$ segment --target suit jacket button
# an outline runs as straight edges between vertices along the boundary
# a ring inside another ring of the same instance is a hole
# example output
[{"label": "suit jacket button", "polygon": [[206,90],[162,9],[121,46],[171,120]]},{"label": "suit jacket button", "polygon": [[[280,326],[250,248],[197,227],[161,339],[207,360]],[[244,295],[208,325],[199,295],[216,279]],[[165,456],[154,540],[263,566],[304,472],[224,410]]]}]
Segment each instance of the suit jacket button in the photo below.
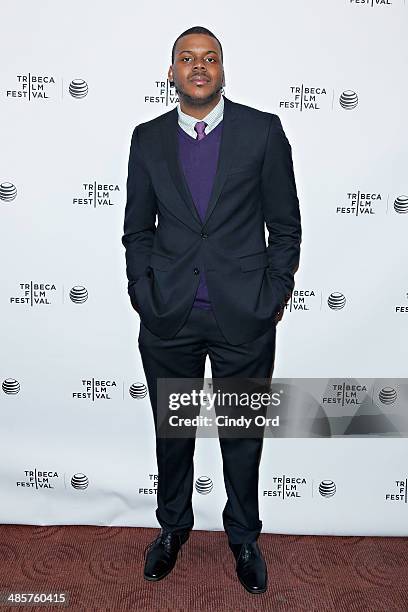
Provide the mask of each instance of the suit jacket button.
[{"label": "suit jacket button", "polygon": [[199,269],[198,268],[194,268],[194,274],[197,274],[195,275],[199,274]]},{"label": "suit jacket button", "polygon": [[208,234],[204,232],[201,232],[201,236],[204,240],[205,239],[208,237]]}]

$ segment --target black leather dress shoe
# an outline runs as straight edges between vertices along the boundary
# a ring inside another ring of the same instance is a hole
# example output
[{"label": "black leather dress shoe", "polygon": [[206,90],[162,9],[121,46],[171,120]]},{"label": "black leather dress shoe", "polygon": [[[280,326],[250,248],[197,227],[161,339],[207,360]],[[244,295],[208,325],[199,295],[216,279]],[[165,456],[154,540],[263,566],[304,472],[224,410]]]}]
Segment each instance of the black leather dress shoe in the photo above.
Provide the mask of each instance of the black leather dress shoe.
[{"label": "black leather dress shoe", "polygon": [[160,580],[166,576],[171,572],[175,565],[180,548],[188,539],[190,534],[190,530],[183,531],[181,534],[176,534],[162,528],[159,534],[154,541],[147,545],[144,552],[146,560],[144,570],[144,579],[151,581],[156,581]]},{"label": "black leather dress shoe", "polygon": [[237,575],[241,583],[248,592],[253,593],[264,593],[267,589],[267,569],[265,561],[256,541],[235,545],[230,543],[229,545],[236,559],[236,569]]}]

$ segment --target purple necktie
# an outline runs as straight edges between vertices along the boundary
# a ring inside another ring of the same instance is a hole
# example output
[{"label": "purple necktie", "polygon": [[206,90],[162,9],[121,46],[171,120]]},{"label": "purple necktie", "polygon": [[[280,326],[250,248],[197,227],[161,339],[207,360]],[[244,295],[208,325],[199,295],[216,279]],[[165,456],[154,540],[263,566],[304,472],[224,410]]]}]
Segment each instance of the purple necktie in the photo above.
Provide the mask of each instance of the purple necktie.
[{"label": "purple necktie", "polygon": [[207,123],[203,121],[202,121],[195,123],[194,129],[197,133],[197,140],[199,141],[203,139],[206,135],[204,131],[206,126],[207,126]]}]

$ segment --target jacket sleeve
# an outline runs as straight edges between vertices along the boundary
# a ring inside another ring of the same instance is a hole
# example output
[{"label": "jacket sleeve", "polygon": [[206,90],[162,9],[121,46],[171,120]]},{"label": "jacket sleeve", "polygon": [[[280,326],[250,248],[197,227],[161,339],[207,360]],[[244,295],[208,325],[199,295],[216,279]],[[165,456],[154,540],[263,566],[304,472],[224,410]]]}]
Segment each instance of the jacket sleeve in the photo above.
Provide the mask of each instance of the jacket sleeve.
[{"label": "jacket sleeve", "polygon": [[157,205],[155,193],[151,181],[150,175],[142,156],[139,143],[139,126],[135,127],[132,135],[128,165],[128,172],[126,188],[127,191],[122,243],[125,248],[126,266],[126,272],[128,280],[128,293],[132,298],[131,289],[145,272],[149,262],[156,227],[155,223],[156,219]]},{"label": "jacket sleeve", "polygon": [[268,232],[268,244],[267,248],[268,260],[267,272],[272,282],[277,305],[276,312],[283,308],[289,299],[294,287],[294,274],[299,264],[301,236],[301,219],[293,166],[291,146],[285,134],[279,116],[271,114],[261,178],[261,189],[264,217]]}]

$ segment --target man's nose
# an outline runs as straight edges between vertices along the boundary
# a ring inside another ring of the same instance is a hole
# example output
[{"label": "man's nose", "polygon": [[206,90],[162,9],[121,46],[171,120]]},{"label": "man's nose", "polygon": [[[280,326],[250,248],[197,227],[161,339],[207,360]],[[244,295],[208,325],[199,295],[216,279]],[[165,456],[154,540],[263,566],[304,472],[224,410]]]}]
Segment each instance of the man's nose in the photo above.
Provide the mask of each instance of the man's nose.
[{"label": "man's nose", "polygon": [[204,70],[206,69],[205,64],[203,59],[197,58],[194,62],[193,69],[197,71],[197,70],[204,69]]}]

